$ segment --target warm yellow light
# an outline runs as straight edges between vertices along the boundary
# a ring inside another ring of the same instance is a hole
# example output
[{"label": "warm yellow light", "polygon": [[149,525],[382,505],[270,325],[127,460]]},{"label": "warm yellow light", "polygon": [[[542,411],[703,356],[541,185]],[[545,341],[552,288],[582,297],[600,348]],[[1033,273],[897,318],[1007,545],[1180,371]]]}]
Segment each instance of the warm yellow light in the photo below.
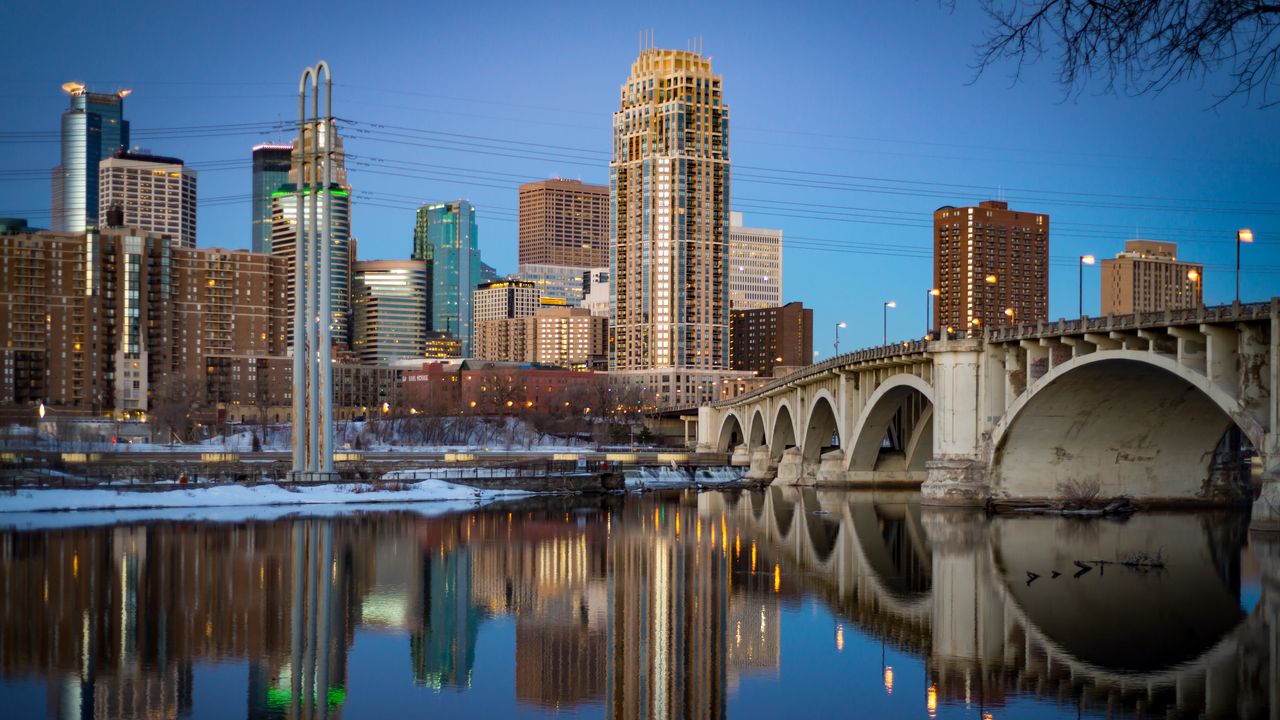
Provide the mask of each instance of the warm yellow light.
[{"label": "warm yellow light", "polygon": [[780,565],[775,564],[774,571],[773,584],[773,588],[776,593],[780,591],[781,580]]},{"label": "warm yellow light", "polygon": [[779,356],[780,357],[775,357],[775,362],[780,363],[783,361],[783,358]]},{"label": "warm yellow light", "polygon": [[757,559],[756,546],[754,540],[751,545],[751,571],[752,573],[756,572],[757,563]]},{"label": "warm yellow light", "polygon": [[67,82],[61,86],[64,91],[74,96],[78,95],[84,91],[85,87],[83,84],[75,82]]},{"label": "warm yellow light", "polygon": [[1010,318],[1014,317],[1014,312],[1013,308],[1007,308],[1004,310],[1004,314],[1010,317]]},{"label": "warm yellow light", "polygon": [[390,403],[384,402],[381,409],[383,414],[385,414],[389,412],[389,404]]},{"label": "warm yellow light", "polygon": [[1091,255],[1083,255],[1080,259],[1081,263],[1085,265],[1091,265],[1095,264],[1096,260],[1095,256]]},{"label": "warm yellow light", "polygon": [[509,400],[505,402],[507,407],[512,407],[513,405],[513,401]]},{"label": "warm yellow light", "polygon": [[838,623],[836,631],[836,647],[838,652],[843,650],[844,644],[844,638],[843,625]]},{"label": "warm yellow light", "polygon": [[1239,229],[1237,235],[1238,241],[1244,243],[1252,243],[1254,239],[1253,233],[1251,229]]},{"label": "warm yellow light", "polygon": [[891,300],[885,303],[885,306],[889,308],[896,308],[896,302]]},{"label": "warm yellow light", "polygon": [[884,669],[884,677],[883,681],[885,690],[888,695],[891,695],[893,691],[894,679],[894,672],[892,666],[886,666]]},{"label": "warm yellow light", "polygon": [[847,328],[847,322],[842,321],[836,324],[837,327],[842,329]]},{"label": "warm yellow light", "polygon": [[1195,269],[1188,271],[1187,276],[1188,279],[1193,282],[1198,281],[1200,277],[1200,275]]},{"label": "warm yellow light", "polygon": [[474,408],[476,405],[476,401],[473,400],[469,402],[469,407]]},{"label": "warm yellow light", "polygon": [[928,689],[927,694],[927,710],[930,718],[936,717],[937,707],[937,690],[935,684],[931,684]]},{"label": "warm yellow light", "polygon": [[973,326],[981,326],[981,319],[979,318],[974,318],[970,321]]},{"label": "warm yellow light", "polygon": [[998,280],[997,275],[992,274],[985,276],[984,281],[989,284],[995,284]]},{"label": "warm yellow light", "polygon": [[934,288],[929,291],[929,295],[931,295],[935,297],[940,297],[941,293],[940,289]]}]

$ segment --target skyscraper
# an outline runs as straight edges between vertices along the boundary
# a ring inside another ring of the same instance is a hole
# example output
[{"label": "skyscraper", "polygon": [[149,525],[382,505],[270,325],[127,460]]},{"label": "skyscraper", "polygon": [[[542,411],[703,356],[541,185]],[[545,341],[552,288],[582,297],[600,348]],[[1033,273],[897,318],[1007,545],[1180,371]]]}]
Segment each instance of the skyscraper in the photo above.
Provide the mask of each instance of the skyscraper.
[{"label": "skyscraper", "polygon": [[742,212],[731,212],[729,255],[730,310],[745,309],[760,309],[782,306],[782,230],[744,227]]},{"label": "skyscraper", "polygon": [[934,285],[940,292],[935,308],[934,326],[937,331],[946,328],[980,334],[982,326],[1030,323],[1048,319],[1049,216],[1042,213],[1009,210],[1006,201],[982,201],[977,207],[942,207],[934,212]]},{"label": "skyscraper", "polygon": [[519,188],[518,221],[518,261],[520,265],[548,265],[581,268],[599,267],[607,263],[608,253],[609,187],[600,185],[585,184],[580,181],[558,178],[522,184]]},{"label": "skyscraper", "polygon": [[353,278],[353,349],[361,363],[386,365],[403,358],[419,358],[425,355],[429,306],[428,293],[430,278],[425,262],[418,260],[380,260],[355,262]]},{"label": "skyscraper", "polygon": [[[334,346],[349,347],[351,324],[350,319],[351,273],[354,240],[350,236],[351,220],[350,188],[346,183],[343,143],[341,136],[334,134],[334,161],[335,177],[327,191],[316,194],[315,211],[322,219],[327,199],[332,202],[330,221],[333,246],[331,257],[331,300]],[[294,265],[297,243],[297,183],[299,179],[299,169],[296,161],[288,174],[288,183],[273,191],[271,198],[272,235],[270,247],[271,253],[285,257],[288,265],[288,291],[289,335],[291,347],[294,309]],[[299,140],[295,138],[292,146],[295,157],[299,149]]]},{"label": "skyscraper", "polygon": [[462,356],[469,356],[472,350],[472,313],[473,291],[480,281],[481,266],[475,208],[468,200],[422,205],[417,212],[412,259],[428,261],[432,278],[431,301],[431,331],[449,333],[460,342]]},{"label": "skyscraper", "polygon": [[1177,260],[1177,243],[1144,240],[1130,240],[1125,243],[1125,250],[1114,258],[1101,260],[1101,315],[1119,315],[1173,309],[1195,308],[1203,303],[1204,265]]},{"label": "skyscraper", "polygon": [[197,232],[197,179],[195,171],[185,165],[181,159],[121,151],[99,163],[99,199],[98,226],[124,226],[171,237],[174,247],[195,247]]},{"label": "skyscraper", "polygon": [[83,232],[87,225],[96,223],[99,209],[98,190],[100,161],[130,146],[129,123],[123,118],[123,101],[132,92],[124,89],[114,93],[91,93],[81,83],[69,82],[61,86],[70,96],[70,107],[61,117],[61,164],[53,169],[52,186],[52,225],[55,230],[76,233]]},{"label": "skyscraper", "polygon": [[251,248],[255,252],[271,252],[272,226],[271,201],[272,193],[289,182],[292,145],[283,145],[262,144],[252,148],[252,202],[251,206],[252,238]]},{"label": "skyscraper", "polygon": [[613,157],[610,164],[612,212],[610,242],[613,304],[611,370],[645,370],[655,368],[718,370],[729,367],[729,110],[722,100],[722,77],[713,73],[710,61],[697,53],[649,48],[642,51],[621,91],[620,107],[613,120]]}]

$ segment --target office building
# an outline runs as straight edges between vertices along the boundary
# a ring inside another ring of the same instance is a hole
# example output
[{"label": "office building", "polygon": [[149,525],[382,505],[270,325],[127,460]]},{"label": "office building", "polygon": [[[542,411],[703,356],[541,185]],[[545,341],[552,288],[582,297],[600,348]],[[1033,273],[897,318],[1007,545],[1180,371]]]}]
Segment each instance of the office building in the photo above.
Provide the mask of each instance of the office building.
[{"label": "office building", "polygon": [[782,305],[782,259],[783,231],[775,229],[751,228],[743,225],[743,214],[739,212],[730,212],[729,255],[730,310],[771,308]]},{"label": "office building", "polygon": [[528,317],[533,315],[540,306],[540,294],[534,283],[512,280],[501,280],[480,284],[473,292],[473,319],[476,324],[488,320],[506,318]]},{"label": "office building", "polygon": [[360,363],[387,365],[397,360],[426,356],[427,344],[430,277],[425,262],[417,260],[356,261],[353,274],[353,350]]},{"label": "office building", "polygon": [[608,318],[610,314],[610,292],[611,288],[609,267],[589,269],[587,276],[587,280],[585,284],[586,290],[581,306],[587,309],[594,315]]},{"label": "office building", "polygon": [[990,200],[968,207],[943,206],[934,212],[934,287],[940,291],[934,310],[935,329],[981,333],[982,326],[1032,323],[1048,319],[1049,216],[1043,213],[1009,210],[1007,202]]},{"label": "office building", "polygon": [[589,268],[604,265],[608,260],[609,187],[601,185],[585,184],[579,180],[569,180],[557,178],[523,184],[519,187],[518,214],[518,261],[520,265],[546,265]]},{"label": "office building", "polygon": [[1175,309],[1195,308],[1203,304],[1204,268],[1202,264],[1177,260],[1177,243],[1144,240],[1130,240],[1125,243],[1125,251],[1117,254],[1114,259],[1101,260],[1101,314],[1106,316]]},{"label": "office building", "polygon": [[271,253],[272,228],[271,199],[274,192],[290,181],[288,177],[291,167],[292,145],[261,144],[252,148],[251,249],[255,252]]},{"label": "office building", "polygon": [[608,349],[608,318],[593,315],[586,308],[554,307],[542,307],[525,325],[533,327],[532,360],[539,364],[580,369],[589,369],[604,363]]},{"label": "office building", "polygon": [[712,71],[710,60],[695,52],[643,49],[621,91],[621,102],[613,123],[613,155],[610,167],[612,209],[611,228],[612,330],[614,337],[610,368],[617,370],[725,370],[729,365],[728,237],[729,233],[729,110],[722,97],[722,79]]},{"label": "office building", "polygon": [[733,370],[752,371],[761,376],[779,376],[800,367],[811,364],[813,348],[813,311],[803,307],[802,303],[794,302],[782,306],[759,309],[740,309],[731,311],[732,338],[731,361]]},{"label": "office building", "polygon": [[70,107],[61,117],[61,162],[52,172],[52,226],[55,231],[80,233],[97,221],[99,210],[99,162],[130,146],[130,126],[123,113],[124,98],[132,91],[122,90],[112,93],[89,93],[81,83],[69,82],[61,87],[70,95]]},{"label": "office building", "polygon": [[422,205],[417,212],[412,259],[428,261],[431,271],[431,330],[450,334],[459,341],[463,357],[470,355],[472,348],[472,313],[473,291],[480,281],[481,266],[475,208],[468,200]]},{"label": "office building", "polygon": [[491,282],[503,279],[495,268],[482,261],[480,262],[480,283]]},{"label": "office building", "polygon": [[[355,255],[354,241],[351,235],[351,189],[346,183],[345,156],[342,137],[336,134],[333,139],[334,177],[328,189],[309,194],[306,212],[314,211],[323,219],[326,203],[331,203],[330,232],[332,247],[330,268],[331,279],[332,336],[334,347],[349,348],[351,333],[350,307],[352,262]],[[297,212],[299,168],[296,162],[289,172],[288,183],[271,193],[272,236],[271,253],[286,258],[288,277],[289,344],[292,348],[293,306],[298,217]],[[310,135],[314,130],[309,125],[305,130],[309,147],[313,141]],[[300,152],[299,140],[295,138],[291,146],[294,153]],[[320,132],[326,131],[321,121]]]},{"label": "office building", "polygon": [[572,307],[580,307],[586,292],[587,276],[591,268],[554,265],[526,264],[521,263],[518,268],[518,272],[510,278],[532,283],[537,287],[541,297],[562,300],[565,305]]},{"label": "office building", "polygon": [[173,238],[173,247],[195,247],[197,231],[197,179],[195,171],[185,165],[181,159],[122,151],[99,162],[99,194],[98,227],[128,227]]}]

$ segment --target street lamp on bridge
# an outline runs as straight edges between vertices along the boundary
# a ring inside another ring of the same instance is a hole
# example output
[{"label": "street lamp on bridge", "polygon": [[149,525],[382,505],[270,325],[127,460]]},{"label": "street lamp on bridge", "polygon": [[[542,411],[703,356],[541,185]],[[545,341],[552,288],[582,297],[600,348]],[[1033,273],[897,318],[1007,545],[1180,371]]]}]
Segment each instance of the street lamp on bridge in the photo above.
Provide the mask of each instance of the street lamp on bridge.
[{"label": "street lamp on bridge", "polygon": [[835,354],[837,357],[839,354],[839,346],[840,342],[839,337],[839,331],[843,328],[847,328],[847,323],[843,321],[835,323],[835,340],[834,344]]},{"label": "street lamp on bridge", "polygon": [[926,340],[932,339],[932,314],[931,301],[941,295],[941,290],[937,288],[933,288],[928,291],[926,298],[926,332],[925,334]]},{"label": "street lamp on bridge", "polygon": [[1004,310],[1004,314],[1009,317],[1010,325],[1012,328],[1015,324],[1015,312],[1012,307],[1008,307]]},{"label": "street lamp on bridge", "polygon": [[1242,243],[1253,243],[1253,233],[1251,229],[1241,229],[1237,232],[1236,255],[1235,301],[1238,305],[1240,301],[1241,246]]},{"label": "street lamp on bridge", "polygon": [[896,302],[891,300],[883,302],[883,329],[882,346],[887,345],[887,309],[892,308],[896,308]]},{"label": "street lamp on bridge", "polygon": [[1091,266],[1095,264],[1096,260],[1095,256],[1089,254],[1079,256],[1079,270],[1078,317],[1083,317],[1083,268],[1086,264]]}]

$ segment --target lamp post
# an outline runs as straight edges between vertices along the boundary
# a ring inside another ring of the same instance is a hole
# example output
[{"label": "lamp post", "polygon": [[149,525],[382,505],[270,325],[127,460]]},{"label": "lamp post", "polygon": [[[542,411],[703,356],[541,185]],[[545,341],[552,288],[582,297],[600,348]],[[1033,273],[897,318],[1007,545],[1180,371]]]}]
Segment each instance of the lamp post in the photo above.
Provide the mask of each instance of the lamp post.
[{"label": "lamp post", "polygon": [[835,355],[839,356],[839,346],[840,342],[839,337],[839,330],[847,327],[847,323],[843,321],[835,323],[835,339],[834,343]]},{"label": "lamp post", "polygon": [[941,291],[937,288],[933,288],[928,291],[926,298],[926,331],[925,335],[926,339],[931,339],[932,331],[932,316],[931,301],[935,298],[940,297]]},{"label": "lamp post", "polygon": [[1015,312],[1012,307],[1008,307],[1004,310],[1004,314],[1008,316],[1010,321],[1010,327],[1013,327],[1015,324]]},{"label": "lamp post", "polygon": [[1187,271],[1187,279],[1192,283],[1197,307],[1203,305],[1200,282],[1201,280],[1201,274],[1194,268]]},{"label": "lamp post", "polygon": [[896,302],[891,300],[883,303],[882,313],[883,315],[883,327],[882,346],[887,345],[887,309],[892,308],[896,308]]},{"label": "lamp post", "polygon": [[1078,317],[1083,317],[1083,266],[1088,265],[1093,266],[1097,258],[1090,254],[1079,256],[1079,272]]},{"label": "lamp post", "polygon": [[1236,304],[1240,303],[1240,284],[1241,262],[1241,243],[1253,243],[1253,233],[1251,229],[1241,229],[1237,232],[1236,255],[1235,297]]}]

